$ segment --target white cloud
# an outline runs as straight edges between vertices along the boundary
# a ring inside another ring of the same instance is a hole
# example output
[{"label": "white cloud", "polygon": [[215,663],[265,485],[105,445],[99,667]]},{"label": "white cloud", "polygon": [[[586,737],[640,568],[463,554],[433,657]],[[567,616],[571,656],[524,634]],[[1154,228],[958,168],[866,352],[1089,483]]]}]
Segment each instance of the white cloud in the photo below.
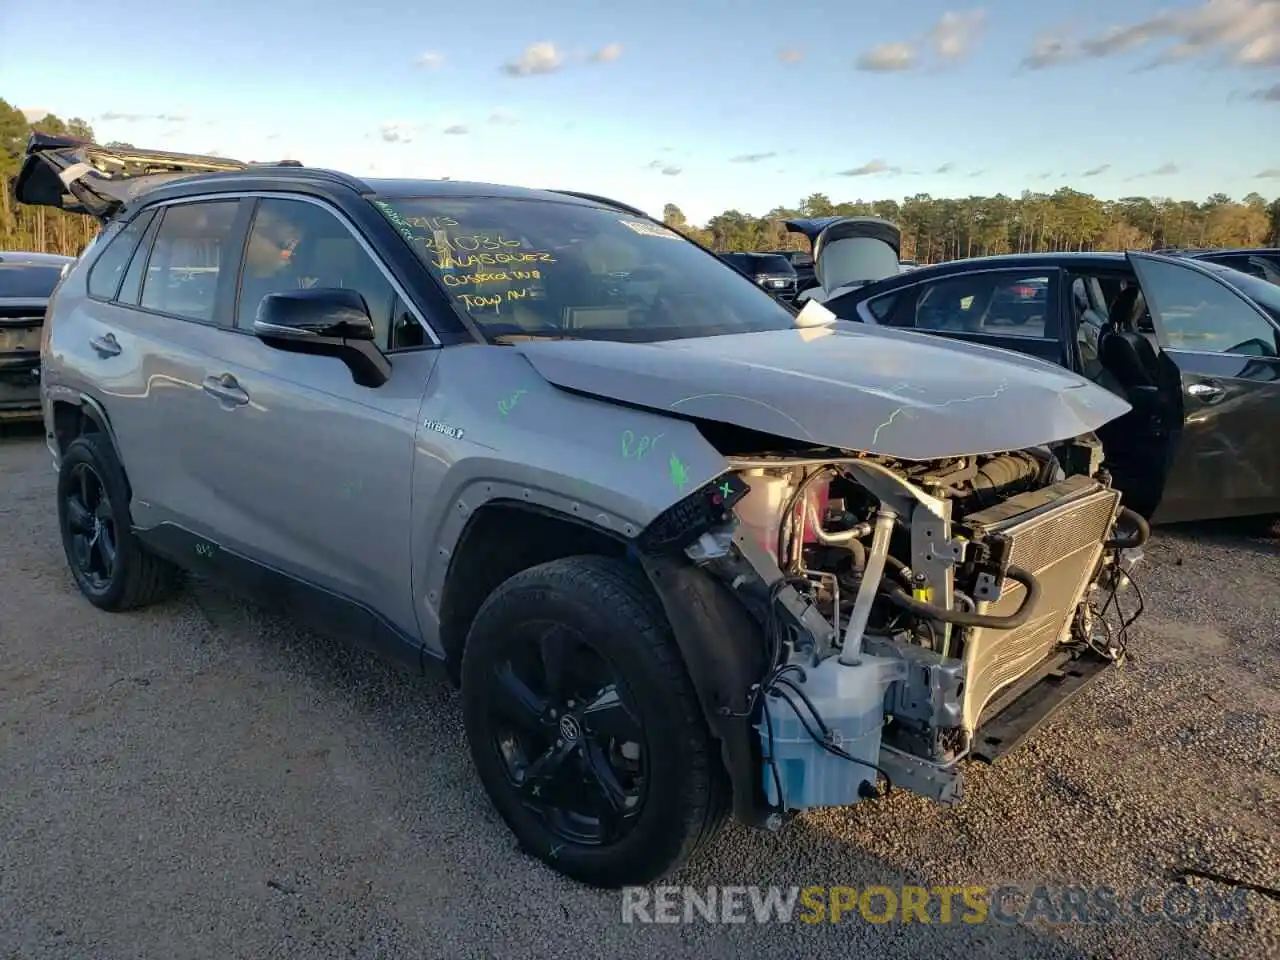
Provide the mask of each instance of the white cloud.
[{"label": "white cloud", "polygon": [[605,63],[615,61],[622,55],[623,49],[622,44],[614,42],[607,45],[591,54],[589,59],[593,62],[600,63]]},{"label": "white cloud", "polygon": [[519,119],[515,115],[503,110],[495,110],[488,118],[488,123],[495,125],[514,125],[519,123]]},{"label": "white cloud", "polygon": [[986,9],[979,8],[965,12],[946,12],[930,31],[929,38],[937,57],[947,61],[955,61],[965,58],[976,43],[986,22]]},{"label": "white cloud", "polygon": [[393,121],[382,124],[379,129],[379,135],[382,140],[389,143],[407,143],[412,142],[417,132],[417,126],[410,123]]},{"label": "white cloud", "polygon": [[1167,10],[1133,23],[1111,27],[1075,43],[1062,32],[1041,38],[1023,60],[1023,65],[1032,69],[1041,69],[1084,57],[1105,58],[1164,43],[1148,65],[1161,66],[1197,59],[1211,60],[1221,65],[1262,68],[1280,66],[1280,2],[1276,0],[1205,0],[1193,9]]},{"label": "white cloud", "polygon": [[663,175],[670,176],[674,176],[679,175],[682,171],[682,167],[671,165],[663,168],[661,172]]},{"label": "white cloud", "polygon": [[1256,179],[1280,179],[1280,168],[1269,168],[1262,171],[1256,175]]},{"label": "white cloud", "polygon": [[776,152],[764,152],[760,153],[743,154],[730,158],[729,162],[734,163],[757,163],[777,156]]},{"label": "white cloud", "polygon": [[877,72],[886,72],[910,69],[915,64],[916,56],[913,46],[906,43],[891,43],[878,46],[859,55],[855,63],[858,70]]},{"label": "white cloud", "polygon": [[874,159],[860,166],[839,172],[838,176],[849,177],[855,177],[872,175],[882,173],[902,173],[901,168],[892,166],[882,159]]},{"label": "white cloud", "polygon": [[146,122],[162,122],[178,125],[186,123],[192,118],[186,112],[158,113],[134,113],[115,111],[108,111],[94,117],[95,120],[109,122],[135,123]]},{"label": "white cloud", "polygon": [[518,59],[504,64],[501,69],[510,76],[528,76],[555,72],[563,66],[564,58],[551,41],[540,41],[529,45]]},{"label": "white cloud", "polygon": [[444,55],[436,51],[427,51],[416,58],[415,63],[418,67],[429,70],[440,69],[444,64],[445,60]]},{"label": "white cloud", "polygon": [[443,133],[447,135],[467,135],[469,131],[467,125],[457,124],[444,128]]},{"label": "white cloud", "polygon": [[1070,38],[1062,33],[1045,33],[1036,39],[1030,52],[1022,58],[1021,65],[1025,69],[1038,70],[1056,66],[1069,60],[1075,55],[1075,49]]},{"label": "white cloud", "polygon": [[1111,169],[1111,164],[1103,164],[1084,171],[1081,175],[1083,177],[1093,177],[1101,175]]},{"label": "white cloud", "polygon": [[855,61],[856,69],[874,72],[892,72],[913,69],[921,63],[920,51],[927,47],[939,63],[956,63],[967,57],[979,40],[986,24],[987,16],[985,9],[980,7],[964,11],[947,11],[922,35],[907,41],[886,43],[863,52]]},{"label": "white cloud", "polygon": [[954,162],[946,162],[939,166],[935,171],[936,174],[945,174],[954,171],[956,166]]},{"label": "white cloud", "polygon": [[1280,81],[1268,87],[1254,90],[1247,95],[1247,98],[1251,100],[1280,103]]}]

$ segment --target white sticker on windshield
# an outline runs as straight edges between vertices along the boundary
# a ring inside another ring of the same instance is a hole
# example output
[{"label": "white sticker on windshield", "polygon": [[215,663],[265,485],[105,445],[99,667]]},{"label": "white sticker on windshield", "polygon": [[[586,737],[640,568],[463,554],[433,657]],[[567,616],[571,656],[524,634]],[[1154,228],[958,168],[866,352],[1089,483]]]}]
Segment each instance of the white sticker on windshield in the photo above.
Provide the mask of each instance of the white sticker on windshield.
[{"label": "white sticker on windshield", "polygon": [[637,234],[647,236],[678,240],[682,239],[679,235],[655,223],[640,220],[619,219],[619,222]]}]

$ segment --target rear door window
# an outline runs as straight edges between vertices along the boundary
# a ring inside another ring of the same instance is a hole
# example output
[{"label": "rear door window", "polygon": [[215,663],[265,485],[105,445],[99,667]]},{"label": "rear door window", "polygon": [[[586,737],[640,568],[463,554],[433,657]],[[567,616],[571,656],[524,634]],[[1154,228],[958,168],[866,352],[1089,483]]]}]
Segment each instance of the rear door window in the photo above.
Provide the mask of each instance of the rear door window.
[{"label": "rear door window", "polygon": [[961,332],[1034,338],[1055,339],[1058,333],[1045,327],[1051,316],[1049,294],[1050,276],[1044,272],[987,271],[943,278],[924,285],[915,305],[915,325],[917,329],[941,332]]},{"label": "rear door window", "polygon": [[141,308],[208,324],[214,322],[220,273],[224,269],[235,271],[239,265],[239,248],[231,249],[229,245],[239,200],[178,203],[166,209],[152,248],[140,300]]},{"label": "rear door window", "polygon": [[116,302],[123,304],[137,306],[155,237],[162,217],[157,213],[152,219],[141,241],[134,252],[122,283],[116,295]]}]

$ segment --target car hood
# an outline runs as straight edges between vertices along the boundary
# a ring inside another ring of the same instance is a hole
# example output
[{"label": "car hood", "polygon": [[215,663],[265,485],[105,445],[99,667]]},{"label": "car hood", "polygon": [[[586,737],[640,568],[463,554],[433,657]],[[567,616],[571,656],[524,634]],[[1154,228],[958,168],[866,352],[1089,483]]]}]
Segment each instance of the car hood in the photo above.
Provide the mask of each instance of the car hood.
[{"label": "car hood", "polygon": [[687,417],[717,421],[820,446],[919,460],[1020,449],[1087,434],[1131,409],[1123,399],[1064,369],[1012,352],[938,338],[931,335],[837,322],[787,330],[642,343],[598,341],[526,341],[513,345],[544,379],[559,387],[595,397]]}]

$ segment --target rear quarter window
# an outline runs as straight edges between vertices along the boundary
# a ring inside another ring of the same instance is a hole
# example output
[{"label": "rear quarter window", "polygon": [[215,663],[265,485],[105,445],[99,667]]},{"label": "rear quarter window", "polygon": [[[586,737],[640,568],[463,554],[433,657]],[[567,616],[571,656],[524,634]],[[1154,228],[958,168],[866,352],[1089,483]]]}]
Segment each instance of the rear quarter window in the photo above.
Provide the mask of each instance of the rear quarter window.
[{"label": "rear quarter window", "polygon": [[154,216],[154,211],[146,211],[125,225],[102,247],[90,268],[88,279],[88,292],[91,297],[108,300],[115,299],[126,270],[140,239]]}]

